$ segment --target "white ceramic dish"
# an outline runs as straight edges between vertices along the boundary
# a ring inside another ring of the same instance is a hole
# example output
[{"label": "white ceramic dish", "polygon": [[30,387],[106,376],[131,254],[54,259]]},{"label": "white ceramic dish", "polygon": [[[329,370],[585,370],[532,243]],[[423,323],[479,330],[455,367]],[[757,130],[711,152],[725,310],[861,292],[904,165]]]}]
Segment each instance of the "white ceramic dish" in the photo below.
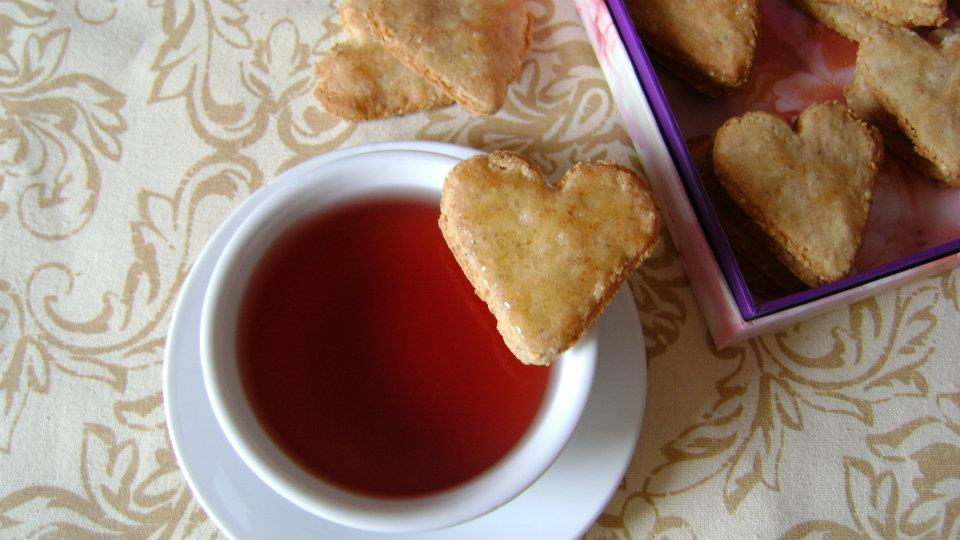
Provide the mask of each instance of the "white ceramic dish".
[{"label": "white ceramic dish", "polygon": [[392,196],[431,201],[438,205],[444,177],[461,159],[428,152],[383,150],[348,156],[310,170],[309,174],[284,173],[271,184],[271,193],[245,216],[218,258],[205,295],[200,325],[201,361],[207,393],[222,431],[246,464],[267,484],[297,505],[328,520],[357,528],[389,532],[428,530],[446,527],[481,516],[509,501],[535,481],[557,457],[577,424],[590,391],[596,356],[595,333],[590,332],[554,363],[542,405],[525,434],[507,454],[490,468],[466,482],[435,494],[406,498],[381,498],[354,493],[306,472],[282,451],[263,429],[246,397],[237,360],[235,335],[241,300],[251,273],[272,243],[294,224],[314,214],[359,201]]},{"label": "white ceramic dish", "polygon": [[[201,505],[222,531],[234,538],[332,538],[355,539],[393,538],[400,539],[463,539],[511,536],[535,539],[573,538],[581,534],[596,518],[618,484],[631,457],[640,428],[645,396],[645,361],[640,323],[628,291],[622,290],[601,317],[597,327],[598,365],[593,388],[581,420],[559,458],[534,484],[509,503],[484,516],[452,527],[426,532],[393,535],[348,528],[323,519],[291,503],[264,484],[242,461],[218,426],[204,388],[199,359],[199,320],[203,298],[216,261],[241,221],[278,186],[271,182],[250,197],[228,218],[203,250],[183,287],[172,318],[165,357],[164,378],[165,406],[171,440],[182,472]],[[372,145],[348,149],[321,156],[288,171],[286,175],[307,175],[318,167],[356,154],[389,151],[424,152],[462,159],[477,152],[471,149],[436,143],[413,142]]]}]

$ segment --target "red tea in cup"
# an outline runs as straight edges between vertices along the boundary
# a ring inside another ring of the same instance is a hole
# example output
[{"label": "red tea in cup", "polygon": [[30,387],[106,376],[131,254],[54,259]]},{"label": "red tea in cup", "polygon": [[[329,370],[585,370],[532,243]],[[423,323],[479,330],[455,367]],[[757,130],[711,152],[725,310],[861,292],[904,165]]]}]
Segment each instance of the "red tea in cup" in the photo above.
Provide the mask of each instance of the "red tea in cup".
[{"label": "red tea in cup", "polygon": [[551,368],[522,365],[504,345],[491,314],[472,289],[443,240],[437,224],[439,210],[435,202],[399,197],[357,201],[302,219],[280,235],[257,264],[241,299],[236,338],[237,361],[243,386],[256,417],[274,442],[292,459],[311,474],[355,492],[377,496],[398,497],[423,495],[454,487],[482,473],[510,451],[529,428],[542,403]]}]

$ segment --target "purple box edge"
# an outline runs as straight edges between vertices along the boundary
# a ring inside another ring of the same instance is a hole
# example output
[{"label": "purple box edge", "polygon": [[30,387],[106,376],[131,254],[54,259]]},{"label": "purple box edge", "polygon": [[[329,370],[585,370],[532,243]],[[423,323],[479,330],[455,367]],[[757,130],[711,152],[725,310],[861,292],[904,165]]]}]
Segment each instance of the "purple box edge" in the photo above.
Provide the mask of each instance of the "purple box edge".
[{"label": "purple box edge", "polygon": [[960,239],[955,240],[915,253],[821,286],[760,303],[755,302],[713,208],[706,194],[693,160],[661,86],[623,0],[605,0],[657,121],[695,211],[744,320],[748,321],[784,310],[862,285],[883,277],[898,273],[960,251]]}]

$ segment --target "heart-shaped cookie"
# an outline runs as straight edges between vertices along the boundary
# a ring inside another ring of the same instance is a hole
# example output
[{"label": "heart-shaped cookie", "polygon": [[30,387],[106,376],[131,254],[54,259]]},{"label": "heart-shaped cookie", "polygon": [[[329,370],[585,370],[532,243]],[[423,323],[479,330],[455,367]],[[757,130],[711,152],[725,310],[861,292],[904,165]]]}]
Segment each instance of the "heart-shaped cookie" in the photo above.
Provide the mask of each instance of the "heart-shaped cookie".
[{"label": "heart-shaped cookie", "polygon": [[[920,171],[931,175],[948,186],[960,187],[960,32],[948,32],[937,35],[942,39],[939,46],[929,43],[914,32],[904,29],[887,27],[874,32],[859,45],[855,81],[846,89],[846,98],[855,112],[868,120],[888,115],[894,118],[913,145],[913,151],[930,164],[918,163],[907,146],[904,158],[918,165]],[[908,145],[892,145],[895,150]]]},{"label": "heart-shaped cookie", "polygon": [[890,25],[915,27],[920,26],[938,26],[946,22],[946,0],[828,0],[835,3],[844,4],[870,16],[874,17]]},{"label": "heart-shaped cookie", "polygon": [[885,150],[895,153],[914,167],[917,171],[926,176],[939,179],[949,186],[951,180],[945,177],[934,163],[917,153],[915,145],[907,135],[901,130],[898,118],[888,113],[864,77],[863,70],[856,70],[854,77],[844,90],[844,94],[848,108],[859,118],[878,129],[883,137]]},{"label": "heart-shaped cookie", "polygon": [[857,119],[840,103],[830,102],[811,105],[799,116],[796,133],[784,120],[767,113],[753,112],[729,120],[716,132],[713,158],[715,171],[726,192],[766,233],[778,257],[807,285],[814,286],[833,281],[848,274],[865,229],[877,169],[882,157],[882,142],[876,130]]},{"label": "heart-shaped cookie", "polygon": [[389,53],[456,101],[473,114],[491,114],[499,110],[504,100],[508,84],[519,76],[523,60],[531,45],[533,17],[527,10],[523,0],[487,0],[480,2],[469,0],[364,0],[353,5]]},{"label": "heart-shaped cookie", "polygon": [[838,3],[828,0],[791,0],[794,5],[803,10],[830,28],[853,41],[858,42],[864,39],[872,32],[886,25],[884,22],[845,3]]},{"label": "heart-shaped cookie", "polygon": [[713,137],[707,136],[686,141],[698,171],[700,179],[713,207],[721,227],[732,249],[749,288],[754,297],[759,300],[774,298],[803,290],[807,287],[786,267],[766,240],[766,235],[759,227],[727,194],[716,178],[712,157],[714,144]]},{"label": "heart-shaped cookie", "polygon": [[632,0],[627,5],[641,35],[658,52],[669,60],[668,65],[703,92],[712,95],[720,94],[722,89],[737,87],[746,81],[753,62],[759,23],[758,0]]},{"label": "heart-shaped cookie", "polygon": [[350,40],[336,45],[321,58],[316,67],[318,83],[315,89],[315,96],[324,106],[327,111],[345,119],[359,121],[397,116],[449,105],[453,103],[451,99],[390,55],[371,35],[371,30],[357,9],[367,6],[366,0],[353,0],[345,3],[341,11],[341,18]]},{"label": "heart-shaped cookie", "polygon": [[450,105],[452,100],[390,56],[379,44],[372,42],[349,42],[336,45],[321,58],[316,67],[318,82],[314,94],[328,112],[345,119],[357,121],[387,118]]},{"label": "heart-shaped cookie", "polygon": [[549,364],[581,336],[609,302],[624,279],[650,254],[659,236],[659,218],[654,197],[645,179],[625,168],[609,162],[581,162],[568,171],[556,187],[549,186],[536,165],[521,156],[507,152],[496,152],[465,160],[452,169],[445,181],[441,199],[440,227],[451,250],[476,291],[497,318],[498,329],[509,347],[524,364]]},{"label": "heart-shaped cookie", "polygon": [[946,0],[907,0],[891,2],[887,0],[791,0],[794,4],[829,27],[853,41],[860,42],[873,32],[889,25],[910,27],[917,26],[936,26],[946,21]]}]

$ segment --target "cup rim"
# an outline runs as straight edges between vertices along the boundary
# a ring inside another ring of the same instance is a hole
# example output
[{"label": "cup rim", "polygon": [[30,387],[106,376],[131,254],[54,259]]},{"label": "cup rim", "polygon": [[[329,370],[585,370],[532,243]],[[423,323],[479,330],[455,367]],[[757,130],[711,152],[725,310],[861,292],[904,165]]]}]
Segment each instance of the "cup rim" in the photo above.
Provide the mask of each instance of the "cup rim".
[{"label": "cup rim", "polygon": [[460,160],[447,155],[411,150],[383,150],[349,156],[326,164],[298,177],[286,179],[241,222],[216,264],[203,303],[200,326],[201,365],[207,393],[217,421],[230,443],[250,469],[275,491],[302,508],[324,518],[354,528],[387,532],[409,532],[436,529],[460,523],[487,513],[508,502],[539,478],[559,455],[580,418],[591,388],[597,348],[595,332],[589,333],[553,365],[546,394],[530,427],[517,444],[493,466],[466,482],[437,493],[405,498],[382,498],[355,493],[309,474],[277,447],[257,422],[240,384],[232,350],[236,309],[250,273],[269,243],[296,221],[307,215],[360,200],[395,195],[438,200],[445,173]]}]

